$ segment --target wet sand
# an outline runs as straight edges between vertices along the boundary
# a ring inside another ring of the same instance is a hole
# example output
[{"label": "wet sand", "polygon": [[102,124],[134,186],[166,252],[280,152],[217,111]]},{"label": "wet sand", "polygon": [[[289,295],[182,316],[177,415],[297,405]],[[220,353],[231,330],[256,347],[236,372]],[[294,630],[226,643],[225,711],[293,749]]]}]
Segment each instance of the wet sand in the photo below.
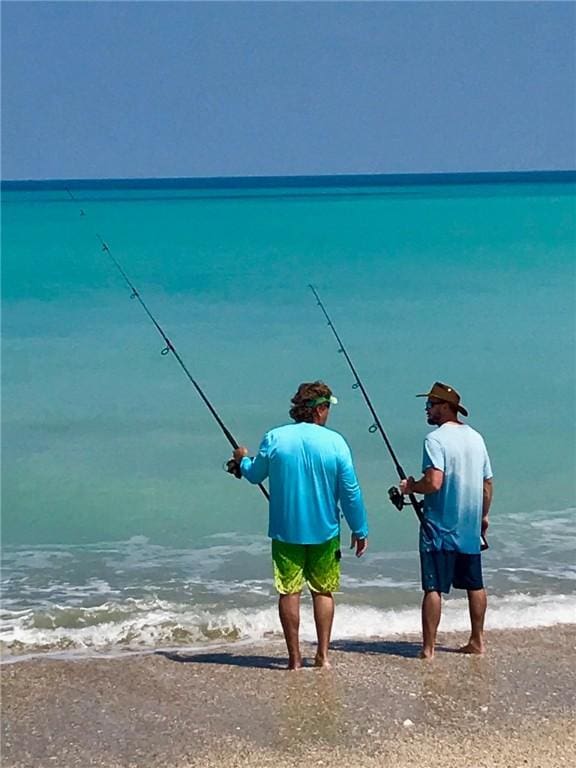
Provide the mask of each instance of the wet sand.
[{"label": "wet sand", "polygon": [[[540,630],[490,632],[486,657],[463,656],[452,651],[467,639],[461,635],[441,635],[439,652],[433,663],[418,660],[418,637],[333,642],[333,670],[317,670],[312,667],[293,673],[285,671],[284,645],[280,640],[252,646],[233,646],[208,652],[165,652],[108,659],[63,660],[39,659],[2,667],[2,768],[90,766],[134,768],[174,768],[219,766],[223,768],[332,766],[337,762],[348,768],[374,768],[383,766],[437,768],[558,768],[576,765],[576,663],[576,624]],[[313,646],[304,646],[311,664]]]}]

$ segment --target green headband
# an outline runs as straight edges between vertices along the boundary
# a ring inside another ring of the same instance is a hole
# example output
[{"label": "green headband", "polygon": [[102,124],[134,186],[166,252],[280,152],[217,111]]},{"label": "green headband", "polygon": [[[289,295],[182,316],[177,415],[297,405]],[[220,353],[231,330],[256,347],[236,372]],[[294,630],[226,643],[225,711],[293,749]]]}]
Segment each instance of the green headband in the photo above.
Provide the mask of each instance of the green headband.
[{"label": "green headband", "polygon": [[326,397],[328,396],[322,396],[306,402],[306,405],[310,407],[316,407],[322,404],[337,404],[338,401],[336,397],[332,396]]}]

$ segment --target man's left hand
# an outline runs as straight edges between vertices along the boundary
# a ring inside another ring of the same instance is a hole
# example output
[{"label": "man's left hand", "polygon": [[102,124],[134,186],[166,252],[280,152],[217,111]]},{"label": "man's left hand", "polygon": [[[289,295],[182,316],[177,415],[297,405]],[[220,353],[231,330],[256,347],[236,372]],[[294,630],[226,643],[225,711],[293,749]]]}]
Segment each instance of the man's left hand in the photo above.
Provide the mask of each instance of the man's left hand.
[{"label": "man's left hand", "polygon": [[233,457],[235,461],[239,462],[245,457],[249,455],[248,449],[244,446],[239,446],[238,448],[234,449],[233,453]]}]

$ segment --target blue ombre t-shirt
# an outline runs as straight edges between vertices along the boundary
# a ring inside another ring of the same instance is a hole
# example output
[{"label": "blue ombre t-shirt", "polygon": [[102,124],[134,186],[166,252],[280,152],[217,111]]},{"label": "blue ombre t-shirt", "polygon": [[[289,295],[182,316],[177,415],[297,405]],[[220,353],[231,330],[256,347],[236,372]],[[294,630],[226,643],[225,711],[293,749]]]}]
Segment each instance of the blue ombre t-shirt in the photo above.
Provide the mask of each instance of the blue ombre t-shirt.
[{"label": "blue ombre t-shirt", "polygon": [[257,455],[253,458],[244,457],[240,464],[242,475],[252,483],[259,483],[269,477],[269,537],[283,542],[305,544],[319,544],[338,536],[340,530],[339,505],[352,532],[363,538],[368,534],[366,513],[348,445],[340,434],[323,426],[310,423],[294,423],[273,429],[265,434]]},{"label": "blue ombre t-shirt", "polygon": [[479,433],[467,425],[447,422],[427,435],[424,442],[422,471],[432,468],[440,470],[444,473],[443,483],[439,491],[424,496],[424,514],[432,534],[432,541],[421,529],[420,534],[420,551],[450,550],[470,554],[480,553],[480,541],[483,500],[483,481],[492,477],[491,465],[483,438]]}]

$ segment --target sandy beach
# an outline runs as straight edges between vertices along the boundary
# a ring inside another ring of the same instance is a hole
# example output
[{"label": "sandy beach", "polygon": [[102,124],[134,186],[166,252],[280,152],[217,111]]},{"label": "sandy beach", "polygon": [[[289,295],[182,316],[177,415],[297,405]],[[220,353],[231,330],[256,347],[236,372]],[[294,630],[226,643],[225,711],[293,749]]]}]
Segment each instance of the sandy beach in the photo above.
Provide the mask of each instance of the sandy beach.
[{"label": "sandy beach", "polygon": [[[418,637],[333,642],[332,671],[308,668],[294,674],[284,671],[284,649],[281,640],[250,646],[231,646],[208,652],[161,652],[109,659],[58,660],[38,659],[2,667],[2,763],[5,768],[51,766],[153,767],[218,766],[328,766],[337,761],[346,766],[467,766],[497,768],[570,766],[576,764],[576,739],[574,693],[576,686],[576,625],[539,630],[488,632],[488,654],[484,657],[468,657],[452,652],[465,637],[458,635],[441,635],[438,655],[432,663],[418,660]],[[312,658],[312,646],[306,646],[308,658]]]}]

